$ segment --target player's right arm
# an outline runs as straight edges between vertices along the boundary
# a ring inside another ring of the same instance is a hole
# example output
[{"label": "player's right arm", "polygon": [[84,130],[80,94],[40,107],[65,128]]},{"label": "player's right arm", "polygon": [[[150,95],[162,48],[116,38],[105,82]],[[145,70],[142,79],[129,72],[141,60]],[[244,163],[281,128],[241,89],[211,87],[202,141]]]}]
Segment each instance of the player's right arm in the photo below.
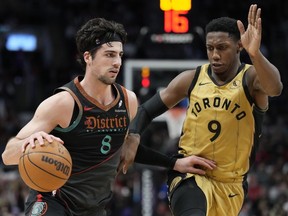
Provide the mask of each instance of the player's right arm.
[{"label": "player's right arm", "polygon": [[193,80],[195,75],[195,70],[188,70],[181,73],[177,76],[169,83],[167,87],[160,91],[160,97],[162,101],[169,109],[173,107],[183,100],[183,99],[188,97],[188,91]]},{"label": "player's right arm", "polygon": [[2,155],[3,163],[6,165],[17,165],[20,157],[27,145],[31,145],[32,148],[35,147],[35,140],[39,141],[40,145],[44,143],[42,139],[47,139],[50,143],[54,139],[60,141],[58,142],[64,143],[61,139],[49,134],[58,124],[63,127],[67,127],[69,123],[69,118],[71,119],[73,108],[74,100],[68,92],[61,92],[48,98],[41,103],[36,110],[32,119],[19,131],[17,135],[9,140],[4,151]]},{"label": "player's right arm", "polygon": [[195,70],[188,70],[184,71],[177,76],[169,83],[167,87],[158,92],[148,100],[144,103],[139,106],[136,117],[131,123],[129,129],[129,133],[137,134],[141,134],[147,127],[153,119],[167,111],[168,109],[172,108],[185,98],[188,96],[188,91],[193,79],[195,75]]}]

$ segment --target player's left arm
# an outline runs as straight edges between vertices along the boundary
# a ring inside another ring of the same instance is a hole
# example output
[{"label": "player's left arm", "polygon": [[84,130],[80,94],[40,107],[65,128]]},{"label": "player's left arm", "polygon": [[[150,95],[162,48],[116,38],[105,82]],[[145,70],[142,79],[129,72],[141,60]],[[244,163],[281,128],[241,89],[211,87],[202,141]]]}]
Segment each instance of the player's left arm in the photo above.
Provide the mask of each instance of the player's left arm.
[{"label": "player's left arm", "polygon": [[261,9],[255,4],[250,6],[248,17],[248,26],[246,32],[243,23],[239,20],[237,22],[241,37],[241,42],[243,47],[248,53],[254,67],[251,68],[252,88],[253,89],[252,94],[254,94],[254,99],[257,95],[264,96],[277,96],[281,94],[283,87],[281,80],[280,74],[277,68],[261,53],[260,48],[261,44],[262,30]]},{"label": "player's left arm", "polygon": [[139,106],[138,100],[136,94],[132,91],[126,89],[128,98],[129,113],[130,121],[132,121],[135,117],[137,112],[138,104]]},{"label": "player's left arm", "polygon": [[[124,174],[125,174],[134,161],[136,154],[140,141],[140,135],[136,134],[132,134],[128,135],[128,133],[125,138],[124,142],[122,146],[121,154],[120,158],[120,162],[117,169],[118,171],[122,171],[122,169]],[[131,121],[135,118],[139,104],[138,101],[136,94],[132,91],[126,89],[127,94],[128,98],[128,105],[130,121]]]}]

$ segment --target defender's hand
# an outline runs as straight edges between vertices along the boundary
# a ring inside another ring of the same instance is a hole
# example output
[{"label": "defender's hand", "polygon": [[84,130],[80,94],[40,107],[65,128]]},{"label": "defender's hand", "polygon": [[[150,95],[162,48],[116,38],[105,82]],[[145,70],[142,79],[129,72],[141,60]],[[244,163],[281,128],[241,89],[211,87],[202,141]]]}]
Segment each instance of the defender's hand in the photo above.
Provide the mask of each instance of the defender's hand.
[{"label": "defender's hand", "polygon": [[206,174],[205,170],[207,169],[212,170],[216,167],[216,163],[214,161],[200,157],[194,155],[186,157],[177,159],[177,160],[174,166],[173,170],[175,170],[182,173],[190,173],[195,174],[204,175]]}]

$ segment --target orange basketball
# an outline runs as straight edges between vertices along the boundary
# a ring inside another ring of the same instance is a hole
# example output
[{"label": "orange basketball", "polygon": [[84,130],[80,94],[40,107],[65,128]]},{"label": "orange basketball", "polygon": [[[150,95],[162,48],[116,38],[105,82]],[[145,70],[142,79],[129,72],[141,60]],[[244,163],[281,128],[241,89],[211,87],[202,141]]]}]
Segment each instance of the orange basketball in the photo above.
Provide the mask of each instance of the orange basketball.
[{"label": "orange basketball", "polygon": [[70,155],[67,149],[62,144],[55,140],[51,143],[44,139],[45,146],[40,146],[36,140],[36,148],[31,148],[29,144],[25,151],[20,158],[18,167],[20,175],[26,185],[35,190],[43,192],[50,192],[63,186],[71,175],[72,167],[72,160]]}]

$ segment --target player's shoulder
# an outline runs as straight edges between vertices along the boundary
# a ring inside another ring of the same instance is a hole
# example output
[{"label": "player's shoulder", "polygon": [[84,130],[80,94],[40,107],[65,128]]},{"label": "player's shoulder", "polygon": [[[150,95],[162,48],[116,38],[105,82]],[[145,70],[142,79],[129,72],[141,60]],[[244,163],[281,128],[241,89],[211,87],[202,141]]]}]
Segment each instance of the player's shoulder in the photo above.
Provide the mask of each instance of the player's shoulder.
[{"label": "player's shoulder", "polygon": [[129,107],[129,114],[131,119],[133,119],[135,116],[137,112],[137,110],[139,103],[138,105],[138,100],[135,92],[132,91],[122,86],[123,92],[127,92],[124,94],[126,95],[128,104],[127,104]]},{"label": "player's shoulder", "polygon": [[185,70],[178,75],[177,78],[179,80],[188,81],[188,82],[193,80],[194,77],[196,73],[196,69],[187,69],[189,70]]},{"label": "player's shoulder", "polygon": [[185,70],[181,73],[186,74],[190,74],[190,75],[196,72],[196,68],[192,69]]},{"label": "player's shoulder", "polygon": [[165,90],[166,94],[169,95],[173,95],[171,94],[178,95],[175,97],[186,97],[187,95],[188,90],[195,76],[195,69],[189,69],[180,73],[170,82]]},{"label": "player's shoulder", "polygon": [[58,92],[50,97],[50,100],[58,103],[61,103],[62,105],[68,102],[68,103],[74,100],[72,94],[67,91],[62,91]]},{"label": "player's shoulder", "polygon": [[125,88],[127,95],[128,99],[131,100],[137,100],[137,97],[135,92],[127,89]]},{"label": "player's shoulder", "polygon": [[53,128],[58,125],[61,125],[61,127],[67,127],[70,121],[75,103],[72,96],[67,92],[61,92],[54,94],[51,96],[42,101],[37,108],[34,115],[34,116],[38,118],[32,118],[35,119],[41,119],[42,122],[45,122],[45,125],[50,125],[50,129]]},{"label": "player's shoulder", "polygon": [[128,89],[124,86],[120,84],[116,84],[119,86],[120,86],[120,87],[124,93],[125,94],[129,97],[128,98],[132,97],[132,98],[136,97],[136,95],[134,91]]},{"label": "player's shoulder", "polygon": [[44,106],[47,108],[51,107],[51,108],[55,109],[59,108],[62,109],[66,107],[73,106],[74,102],[74,100],[72,96],[69,92],[65,91],[61,91],[57,93],[52,95],[44,100],[40,105],[40,106]]},{"label": "player's shoulder", "polygon": [[247,81],[250,82],[248,81],[254,82],[252,81],[256,78],[257,74],[255,67],[251,64],[246,64],[248,63],[244,64],[242,71],[245,73],[246,81]]},{"label": "player's shoulder", "polygon": [[251,71],[255,71],[255,68],[253,64],[243,63],[242,62],[241,68],[242,66],[242,70],[249,72]]}]

